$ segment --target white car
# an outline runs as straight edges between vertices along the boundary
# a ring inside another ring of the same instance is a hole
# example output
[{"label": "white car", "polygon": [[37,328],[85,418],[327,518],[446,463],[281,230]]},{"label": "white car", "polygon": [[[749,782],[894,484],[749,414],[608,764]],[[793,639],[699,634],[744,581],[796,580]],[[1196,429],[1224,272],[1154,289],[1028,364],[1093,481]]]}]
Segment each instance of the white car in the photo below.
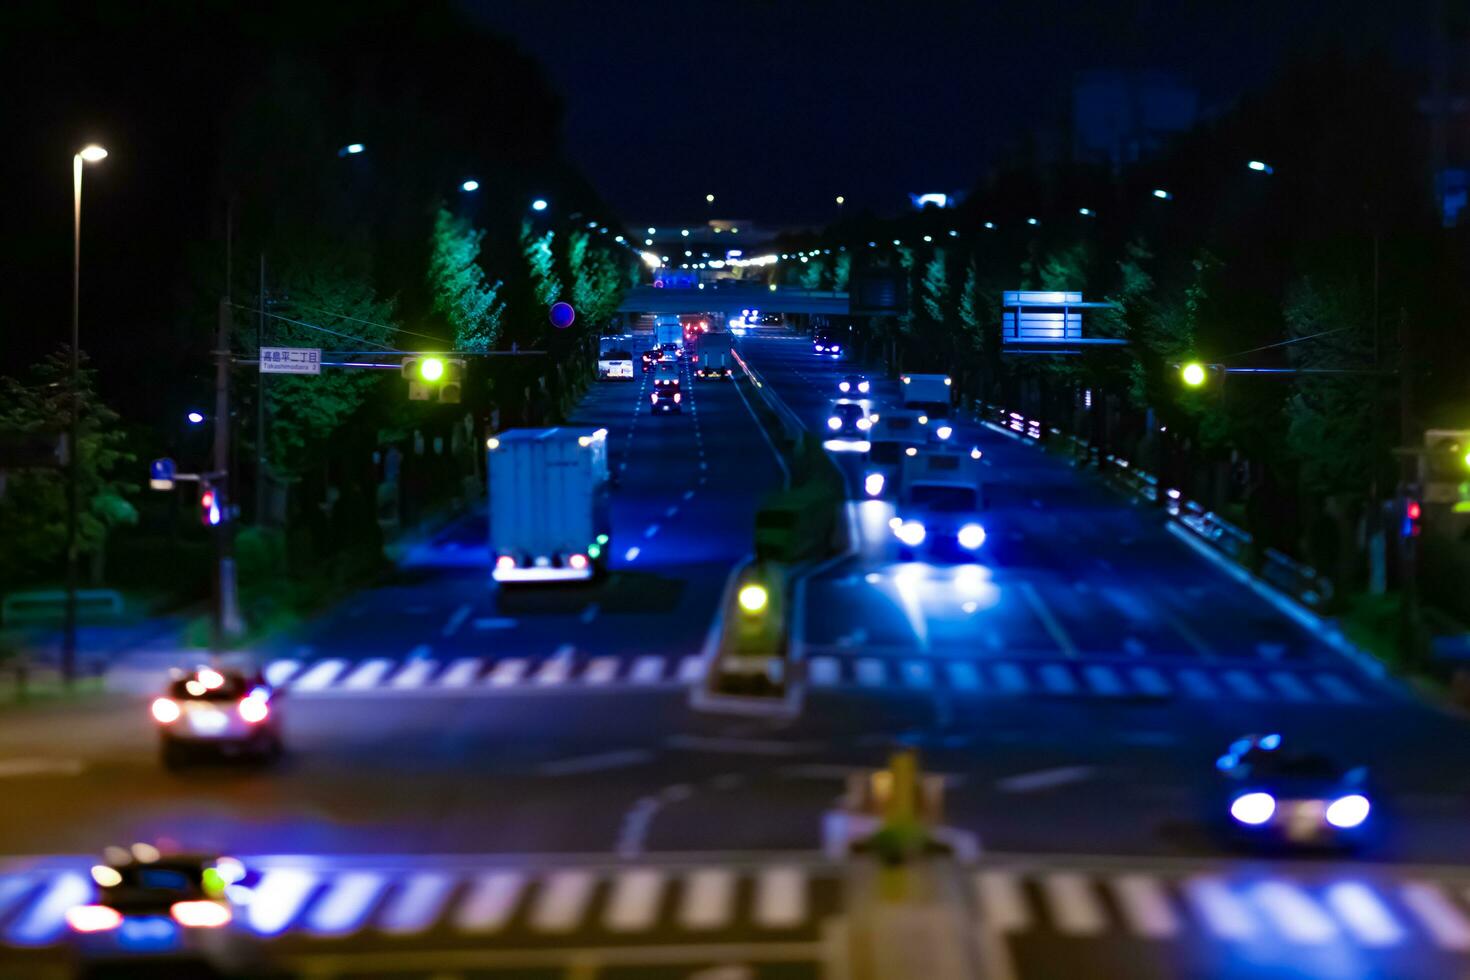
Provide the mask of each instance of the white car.
[{"label": "white car", "polygon": [[600,355],[598,363],[599,377],[605,380],[619,380],[634,381],[634,376],[633,358],[631,352],[624,350],[610,350]]},{"label": "white car", "polygon": [[283,747],[277,694],[261,677],[225,668],[202,667],[190,673],[174,669],[166,693],[152,701],[150,712],[159,730],[161,760],[166,767],[175,768],[201,753],[243,756],[272,761],[282,755]]}]

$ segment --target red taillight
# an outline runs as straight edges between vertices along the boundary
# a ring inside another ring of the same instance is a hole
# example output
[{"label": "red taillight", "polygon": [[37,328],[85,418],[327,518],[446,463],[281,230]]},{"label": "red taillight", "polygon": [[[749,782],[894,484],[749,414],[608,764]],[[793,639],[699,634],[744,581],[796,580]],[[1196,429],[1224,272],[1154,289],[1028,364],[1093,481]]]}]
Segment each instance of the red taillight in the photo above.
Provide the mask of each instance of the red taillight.
[{"label": "red taillight", "polygon": [[655,391],[651,396],[652,403],[656,404],[658,400],[658,393]]},{"label": "red taillight", "polygon": [[174,902],[169,910],[173,919],[182,926],[196,928],[217,928],[228,924],[232,919],[232,913],[229,907],[219,902],[204,900]]},{"label": "red taillight", "polygon": [[568,560],[568,565],[575,570],[585,570],[588,566],[588,559],[585,554],[572,554]]},{"label": "red taillight", "polygon": [[156,721],[162,724],[170,724],[179,719],[182,713],[178,704],[170,698],[161,697],[152,702],[151,712]]},{"label": "red taillight", "polygon": [[497,557],[496,567],[503,570],[512,569],[516,567],[516,560],[512,555],[504,554]]},{"label": "red taillight", "polygon": [[106,931],[118,928],[122,921],[122,916],[118,911],[108,906],[96,904],[73,907],[67,911],[65,916],[67,924],[73,931],[86,933]]},{"label": "red taillight", "polygon": [[681,393],[677,392],[673,396],[673,400],[678,404],[681,400]]},{"label": "red taillight", "polygon": [[265,698],[256,696],[249,696],[241,700],[237,712],[246,723],[255,724],[265,720],[269,713],[269,707]]}]

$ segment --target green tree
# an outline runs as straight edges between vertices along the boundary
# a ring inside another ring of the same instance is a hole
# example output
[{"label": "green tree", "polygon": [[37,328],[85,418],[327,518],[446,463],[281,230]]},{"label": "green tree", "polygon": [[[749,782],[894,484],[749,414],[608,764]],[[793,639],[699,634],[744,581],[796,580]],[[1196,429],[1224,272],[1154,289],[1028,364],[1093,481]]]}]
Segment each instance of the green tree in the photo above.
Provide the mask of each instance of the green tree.
[{"label": "green tree", "polygon": [[526,263],[534,294],[543,309],[543,314],[556,302],[561,299],[562,284],[555,270],[555,257],[552,247],[554,232],[550,230],[540,235],[536,235],[529,222],[522,224],[521,240],[521,250]]},{"label": "green tree", "polygon": [[821,290],[827,267],[825,259],[819,256],[814,258],[809,258],[806,262],[801,264],[798,279],[798,283],[802,288],[810,290]]},{"label": "green tree", "polygon": [[944,250],[938,248],[925,266],[921,286],[921,296],[922,308],[925,318],[935,325],[942,325],[946,322],[950,298],[950,290]]},{"label": "green tree", "polygon": [[[392,303],[379,299],[368,279],[323,254],[311,260],[292,262],[276,274],[281,298],[273,306],[271,345],[394,350],[397,334]],[[328,442],[385,379],[382,371],[326,368],[317,376],[275,375],[268,386],[272,472],[288,480],[299,478],[318,459],[315,450]]]},{"label": "green tree", "polygon": [[455,349],[484,352],[493,348],[499,337],[506,304],[496,299],[501,283],[487,284],[485,273],[478,262],[484,231],[472,228],[466,220],[455,217],[442,207],[436,213],[427,277],[432,296],[432,308],[446,318],[452,328]]},{"label": "green tree", "polygon": [[[83,357],[78,389],[80,456],[78,470],[79,487],[78,540],[80,553],[101,556],[110,529],[137,521],[137,512],[128,498],[131,489],[141,484],[141,472],[130,479],[123,476],[123,467],[136,461],[123,447],[126,441],[117,414],[98,398],[94,384],[94,372]],[[56,568],[65,557],[68,487],[65,469],[16,470],[7,475],[0,498],[0,582],[31,580]],[[68,350],[62,349],[33,366],[27,379],[0,378],[0,431],[22,433],[53,431],[65,425],[70,413]]]},{"label": "green tree", "polygon": [[849,288],[851,265],[851,256],[843,251],[836,256],[833,268],[832,287],[835,291],[843,292]]},{"label": "green tree", "polygon": [[568,236],[567,262],[571,277],[571,301],[581,322],[599,327],[608,321],[616,311],[626,287],[626,278],[615,256],[606,249],[597,247],[587,232],[575,231]]}]

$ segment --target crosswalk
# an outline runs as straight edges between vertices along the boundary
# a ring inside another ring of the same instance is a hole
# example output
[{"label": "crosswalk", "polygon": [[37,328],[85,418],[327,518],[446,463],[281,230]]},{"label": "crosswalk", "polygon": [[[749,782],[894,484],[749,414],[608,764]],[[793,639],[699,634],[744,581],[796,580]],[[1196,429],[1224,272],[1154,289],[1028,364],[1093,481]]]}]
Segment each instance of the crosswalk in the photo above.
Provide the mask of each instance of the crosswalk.
[{"label": "crosswalk", "polygon": [[1111,698],[1165,698],[1299,703],[1360,704],[1374,697],[1364,682],[1343,670],[1326,667],[1251,669],[1223,666],[1187,666],[1035,660],[850,657],[813,656],[807,662],[806,675],[811,688],[860,688],[924,692],[938,688],[959,696],[1039,696]]},{"label": "crosswalk", "polygon": [[706,664],[699,655],[671,656],[649,654],[636,656],[462,657],[445,660],[426,658],[349,660],[345,658],[323,658],[311,660],[277,659],[265,664],[264,675],[272,685],[289,690],[296,696],[451,694],[488,694],[530,690],[676,687],[695,683],[703,677]]},{"label": "crosswalk", "polygon": [[980,927],[1008,936],[1036,935],[1077,939],[1125,938],[1137,941],[1314,947],[1350,946],[1367,950],[1432,949],[1444,954],[1470,957],[1470,880],[1323,873],[1314,875],[1211,868],[1154,871],[1122,868],[1114,871],[1012,869],[1003,867],[973,872],[972,883]]},{"label": "crosswalk", "polygon": [[[243,858],[247,868],[260,872],[251,890],[236,903],[240,924],[265,939],[375,937],[397,940],[423,936],[437,943],[469,942],[507,945],[632,943],[656,933],[659,942],[723,942],[814,938],[822,920],[838,912],[841,886],[835,866],[799,860],[747,863],[713,860],[709,863],[618,865],[575,864],[533,868],[520,863],[454,859],[375,864],[371,858]],[[92,890],[84,863],[73,868],[0,873],[0,944],[22,947],[50,945],[63,940],[66,909],[91,900]]]}]

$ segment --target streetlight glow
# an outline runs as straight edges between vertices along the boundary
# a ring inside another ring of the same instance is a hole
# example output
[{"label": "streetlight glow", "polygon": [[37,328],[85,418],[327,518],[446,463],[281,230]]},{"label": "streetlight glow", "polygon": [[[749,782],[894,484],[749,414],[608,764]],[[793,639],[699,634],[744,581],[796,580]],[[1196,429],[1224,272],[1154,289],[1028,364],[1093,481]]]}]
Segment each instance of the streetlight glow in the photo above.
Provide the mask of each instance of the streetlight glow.
[{"label": "streetlight glow", "polygon": [[1272,174],[1275,170],[1268,164],[1259,160],[1252,160],[1248,162],[1248,166],[1251,170],[1268,174]]},{"label": "streetlight glow", "polygon": [[339,156],[355,155],[360,154],[366,149],[363,143],[351,143],[343,147],[339,152]]},{"label": "streetlight glow", "polygon": [[538,212],[544,212],[548,207],[548,203],[545,199],[537,198],[532,201],[531,206],[532,210]]},{"label": "streetlight glow", "polygon": [[713,203],[716,197],[711,193],[705,196],[706,203]]},{"label": "streetlight glow", "polygon": [[473,192],[478,190],[480,186],[479,181],[472,179],[467,179],[461,185],[461,190],[465,192]]},{"label": "streetlight glow", "polygon": [[836,204],[840,206],[845,204],[845,197],[842,195],[838,195],[835,199]]},{"label": "streetlight glow", "polygon": [[1168,200],[1172,199],[1172,195],[1169,191],[1162,189],[1154,189],[1152,193],[1155,198],[1163,200]]},{"label": "streetlight glow", "polygon": [[201,423],[205,420],[205,416],[201,413],[197,411],[191,411],[187,413],[186,418],[189,423],[197,425]]},{"label": "streetlight glow", "polygon": [[84,162],[93,163],[100,161],[108,156],[108,151],[99,145],[95,144],[89,144],[79,151],[78,155]]}]

